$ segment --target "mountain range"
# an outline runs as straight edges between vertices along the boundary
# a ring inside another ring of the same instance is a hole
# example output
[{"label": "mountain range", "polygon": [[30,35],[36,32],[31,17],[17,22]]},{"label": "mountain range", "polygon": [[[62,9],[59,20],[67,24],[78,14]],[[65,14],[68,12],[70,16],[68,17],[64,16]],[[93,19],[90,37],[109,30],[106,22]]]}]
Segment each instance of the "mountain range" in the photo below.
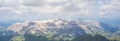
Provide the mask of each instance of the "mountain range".
[{"label": "mountain range", "polygon": [[[1,31],[0,29],[0,36],[12,36],[10,35],[14,36],[27,35],[25,34],[39,35],[37,36],[42,35],[48,37],[46,38],[50,38],[53,39],[51,38],[57,39],[55,38],[60,39],[62,39],[65,40],[63,39],[70,40],[76,37],[80,36],[89,35],[93,35],[93,36],[97,34],[103,35],[104,36],[108,38],[109,39],[115,35],[120,35],[118,33],[120,32],[118,30],[113,33],[117,33],[113,35],[114,34],[112,34],[110,29],[111,29],[107,24],[97,21],[87,20],[83,21],[73,20],[69,20],[55,19],[56,20],[51,20],[37,21],[24,21],[26,22],[15,23],[10,26],[6,28],[4,28],[0,27]],[[112,29],[115,30],[117,29]]]}]

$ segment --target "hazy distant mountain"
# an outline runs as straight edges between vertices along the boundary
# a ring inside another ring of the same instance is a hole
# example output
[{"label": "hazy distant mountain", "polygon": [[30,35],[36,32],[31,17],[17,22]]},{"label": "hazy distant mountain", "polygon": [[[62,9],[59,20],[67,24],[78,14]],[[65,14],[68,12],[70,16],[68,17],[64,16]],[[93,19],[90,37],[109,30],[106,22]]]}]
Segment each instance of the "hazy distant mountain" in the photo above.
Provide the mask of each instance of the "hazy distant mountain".
[{"label": "hazy distant mountain", "polygon": [[0,29],[2,29],[2,26],[0,26]]},{"label": "hazy distant mountain", "polygon": [[4,31],[1,25],[0,27],[0,36],[2,36]]}]

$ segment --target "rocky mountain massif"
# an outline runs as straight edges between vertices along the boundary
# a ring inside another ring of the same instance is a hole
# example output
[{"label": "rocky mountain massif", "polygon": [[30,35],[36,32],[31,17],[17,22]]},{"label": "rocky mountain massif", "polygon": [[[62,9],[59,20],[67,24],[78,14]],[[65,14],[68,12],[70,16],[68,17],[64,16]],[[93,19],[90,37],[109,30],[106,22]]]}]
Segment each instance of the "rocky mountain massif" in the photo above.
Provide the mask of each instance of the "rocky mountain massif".
[{"label": "rocky mountain massif", "polygon": [[[112,37],[108,35],[110,34],[106,32],[110,31],[106,29],[107,25],[106,27],[105,24],[101,22],[95,21],[89,21],[91,20],[83,21],[79,21],[75,20],[77,21],[72,20],[68,20],[56,19],[57,20],[53,20],[39,21],[26,21],[21,23],[17,23],[13,24],[4,30],[2,31],[0,31],[0,37],[1,35],[4,36],[10,36],[13,38],[9,39],[12,41],[13,40],[15,41],[15,39],[20,39],[18,38],[25,40],[25,36],[26,38],[27,36],[26,40],[27,41],[27,37],[28,38],[29,41],[30,41],[29,38],[31,37],[28,37],[30,34],[30,36],[33,35],[38,36],[40,38],[39,36],[43,36],[47,37],[44,39],[48,38],[48,40],[53,40],[51,41],[55,40],[53,41],[57,40],[66,41],[70,40],[68,41],[72,40],[71,41],[77,38],[75,37],[81,37],[79,38],[84,37],[83,39],[85,39],[85,37],[89,37],[87,38],[92,37],[93,39],[93,40],[90,41],[93,41],[95,39],[91,36],[93,36],[98,35],[100,37],[99,35],[101,35],[107,37]],[[36,39],[36,37],[34,41],[38,41]],[[88,39],[84,40],[82,41],[88,41],[86,40]],[[106,39],[107,40],[105,37],[104,40]],[[103,38],[101,38],[99,38],[101,39]]]}]

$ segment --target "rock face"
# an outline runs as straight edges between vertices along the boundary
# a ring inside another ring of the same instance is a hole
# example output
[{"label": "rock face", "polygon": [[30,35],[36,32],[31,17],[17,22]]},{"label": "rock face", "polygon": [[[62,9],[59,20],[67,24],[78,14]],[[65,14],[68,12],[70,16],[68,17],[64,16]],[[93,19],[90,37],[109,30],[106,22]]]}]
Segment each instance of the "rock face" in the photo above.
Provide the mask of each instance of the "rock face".
[{"label": "rock face", "polygon": [[94,34],[100,34],[105,33],[105,28],[104,30],[105,27],[101,25],[102,23],[97,21],[85,20],[87,21],[83,21],[82,26],[83,27],[84,27],[88,30],[84,30],[87,32],[85,33]]},{"label": "rock face", "polygon": [[87,34],[85,33],[93,34],[104,33],[103,27],[101,27],[99,22],[95,21],[96,22],[90,21],[81,22],[70,20],[68,21],[60,19],[55,19],[57,20],[53,20],[39,21],[25,21],[27,22],[13,24],[13,25],[8,27],[7,30],[11,30],[12,31],[16,34],[24,34],[28,33],[33,34],[47,34],[45,35],[50,34],[51,36],[51,34],[55,36],[63,36],[72,37],[80,35],[78,36],[83,35]]}]

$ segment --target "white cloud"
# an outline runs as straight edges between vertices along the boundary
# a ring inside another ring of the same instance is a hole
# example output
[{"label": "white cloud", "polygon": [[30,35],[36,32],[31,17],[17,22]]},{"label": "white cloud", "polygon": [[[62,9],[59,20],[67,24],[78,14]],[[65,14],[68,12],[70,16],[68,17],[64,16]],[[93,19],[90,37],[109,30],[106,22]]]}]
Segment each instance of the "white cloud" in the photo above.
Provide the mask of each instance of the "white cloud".
[{"label": "white cloud", "polygon": [[[88,16],[92,17],[96,16],[94,17],[104,17],[102,18],[109,16],[107,15],[112,15],[114,14],[115,16],[120,14],[117,13],[120,13],[119,10],[120,10],[119,6],[120,8],[120,1],[118,0],[0,0],[0,18],[4,18],[2,17],[7,18],[9,14],[10,15],[12,15],[8,17],[11,19],[32,19],[30,18],[35,19],[37,19],[46,18],[44,19],[49,18],[76,18],[84,16],[85,18],[85,16],[88,17]],[[18,16],[20,17],[15,17]]]},{"label": "white cloud", "polygon": [[107,14],[108,15],[112,17],[115,15],[120,15],[120,14],[117,13],[120,13],[119,10],[120,10],[119,6],[120,8],[120,1],[118,0],[111,0],[109,4],[102,4],[99,9],[100,9],[98,13],[98,15],[102,15],[104,18]]},{"label": "white cloud", "polygon": [[24,0],[22,4],[26,6],[43,6],[45,4],[44,0]]},{"label": "white cloud", "polygon": [[46,0],[46,2],[65,2],[69,0],[67,0]]},{"label": "white cloud", "polygon": [[16,7],[20,5],[21,3],[21,1],[19,0],[0,0],[0,3],[1,7]]}]

